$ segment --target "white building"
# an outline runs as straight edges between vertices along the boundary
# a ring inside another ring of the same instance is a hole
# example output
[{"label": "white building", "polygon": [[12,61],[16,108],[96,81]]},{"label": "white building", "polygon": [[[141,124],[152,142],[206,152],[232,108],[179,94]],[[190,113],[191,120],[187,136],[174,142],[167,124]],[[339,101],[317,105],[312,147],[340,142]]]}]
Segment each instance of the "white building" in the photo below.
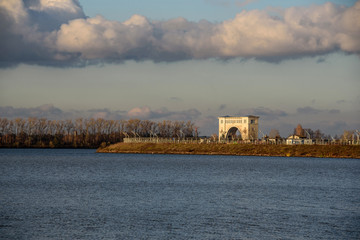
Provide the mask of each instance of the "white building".
[{"label": "white building", "polygon": [[304,144],[309,145],[313,144],[313,143],[312,139],[307,138],[298,136],[299,135],[291,135],[287,138],[286,143],[288,145],[300,145]]},{"label": "white building", "polygon": [[219,121],[219,141],[221,140],[228,139],[232,136],[238,131],[239,131],[243,140],[254,140],[258,139],[258,133],[259,129],[258,125],[259,117],[257,116],[250,116],[244,117],[230,116],[226,116],[218,117]]}]

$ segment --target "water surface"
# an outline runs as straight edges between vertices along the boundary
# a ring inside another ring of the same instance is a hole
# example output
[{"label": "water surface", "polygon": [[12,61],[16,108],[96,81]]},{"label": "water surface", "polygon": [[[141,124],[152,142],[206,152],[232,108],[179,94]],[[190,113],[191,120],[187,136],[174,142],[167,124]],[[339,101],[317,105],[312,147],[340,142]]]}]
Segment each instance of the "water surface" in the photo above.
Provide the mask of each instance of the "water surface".
[{"label": "water surface", "polygon": [[326,159],[228,156],[96,154],[94,150],[14,149],[0,149],[0,239],[7,239],[360,239],[360,160],[352,159]]}]

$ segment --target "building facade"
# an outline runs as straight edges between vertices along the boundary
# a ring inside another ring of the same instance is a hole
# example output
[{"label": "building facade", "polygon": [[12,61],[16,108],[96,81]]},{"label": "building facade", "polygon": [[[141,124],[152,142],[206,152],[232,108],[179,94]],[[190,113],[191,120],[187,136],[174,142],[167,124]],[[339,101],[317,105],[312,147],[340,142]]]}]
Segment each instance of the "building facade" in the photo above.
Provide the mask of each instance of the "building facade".
[{"label": "building facade", "polygon": [[224,140],[232,140],[232,139],[238,130],[239,131],[241,136],[242,141],[243,140],[254,140],[258,139],[259,126],[258,128],[259,117],[257,116],[250,116],[252,115],[244,117],[230,116],[226,116],[218,117],[219,123],[219,141]]},{"label": "building facade", "polygon": [[309,138],[303,137],[301,137],[297,135],[291,135],[287,138],[286,143],[288,145],[301,145],[305,144],[307,145],[311,145],[313,144],[313,140]]}]

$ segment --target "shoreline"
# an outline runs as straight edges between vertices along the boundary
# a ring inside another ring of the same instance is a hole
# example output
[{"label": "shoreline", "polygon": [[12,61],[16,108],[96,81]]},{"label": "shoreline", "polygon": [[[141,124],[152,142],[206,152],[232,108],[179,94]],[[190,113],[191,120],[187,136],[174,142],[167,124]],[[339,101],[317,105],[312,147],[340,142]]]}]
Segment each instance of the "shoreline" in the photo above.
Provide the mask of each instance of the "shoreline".
[{"label": "shoreline", "polygon": [[118,143],[106,147],[97,149],[96,153],[111,153],[134,154],[168,154],[191,155],[216,155],[239,156],[254,156],[277,157],[303,157],[326,158],[345,158],[360,159],[360,145],[265,145],[243,144],[192,144],[170,143]]}]

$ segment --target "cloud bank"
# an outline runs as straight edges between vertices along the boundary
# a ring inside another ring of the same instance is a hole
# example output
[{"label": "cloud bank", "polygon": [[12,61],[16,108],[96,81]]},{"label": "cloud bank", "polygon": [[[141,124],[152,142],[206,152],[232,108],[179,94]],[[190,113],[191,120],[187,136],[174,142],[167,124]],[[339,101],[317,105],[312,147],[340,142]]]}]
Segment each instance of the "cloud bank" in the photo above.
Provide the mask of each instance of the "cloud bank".
[{"label": "cloud bank", "polygon": [[124,22],[110,21],[101,16],[90,18],[86,16],[77,0],[0,0],[0,46],[1,50],[0,61],[2,66],[15,65],[20,63],[61,66],[74,66],[102,62],[121,62],[127,60],[177,61],[182,60],[216,58],[220,59],[239,58],[254,58],[268,61],[319,55],[340,51],[351,54],[360,54],[360,0],[350,7],[341,6],[329,3],[307,7],[293,7],[281,10],[274,16],[263,10],[242,11],[232,19],[219,23],[213,23],[203,20],[199,22],[192,22],[182,18],[177,18],[164,21],[150,20],[143,16],[135,15]]},{"label": "cloud bank", "polygon": [[0,107],[0,117],[11,118],[9,119],[20,118],[26,118],[31,117],[53,119],[59,119],[63,120],[68,119],[74,119],[82,117],[85,118],[100,118],[112,120],[131,119],[154,120],[172,120],[187,121],[197,119],[202,113],[196,109],[191,109],[179,111],[170,111],[165,108],[153,110],[148,107],[136,107],[126,111],[113,111],[106,108],[102,109],[93,109],[78,111],[80,110],[72,110],[64,111],[51,104],[45,104],[40,106],[31,108],[15,108],[11,106]]},{"label": "cloud bank", "polygon": [[261,116],[262,119],[267,120],[276,120],[282,117],[284,117],[288,116],[288,113],[282,110],[275,110],[263,107],[256,107],[258,108],[244,109],[240,110],[237,115],[242,116],[253,115],[257,116]]},{"label": "cloud bank", "polygon": [[[166,108],[158,109],[152,109],[148,107],[137,107],[127,110],[94,109],[84,110],[63,110],[51,104],[46,104],[32,108],[17,108],[9,106],[4,107],[0,106],[0,118],[8,118],[10,119],[34,117],[39,118],[45,118],[51,120],[62,120],[82,118],[101,118],[111,120],[120,120],[135,119],[158,121],[166,120],[179,121],[193,121],[199,128],[200,134],[209,136],[213,134],[217,134],[218,128],[218,121],[217,117],[205,115],[196,109],[191,109],[175,111],[170,111]],[[348,115],[345,119],[353,119],[351,120],[344,120],[342,115],[347,113],[340,114],[339,110],[314,109],[309,107],[299,108],[296,113],[289,113],[282,110],[262,107],[256,107],[258,108],[242,109],[238,111],[238,115],[244,116],[251,114],[260,116],[260,128],[263,133],[268,134],[272,128],[280,130],[281,135],[287,137],[299,123],[305,128],[310,128],[314,130],[320,129],[325,133],[333,135],[337,134],[341,135],[344,130],[359,129],[360,123],[357,121],[359,113],[352,114],[350,118]],[[322,119],[327,119],[324,121],[313,121],[308,117],[311,115],[323,115]]]},{"label": "cloud bank", "polygon": [[303,114],[308,115],[308,114],[312,115],[320,113],[326,113],[335,114],[339,114],[340,112],[340,110],[338,109],[325,110],[317,109],[312,107],[306,106],[307,107],[297,108],[297,113],[299,114]]}]

